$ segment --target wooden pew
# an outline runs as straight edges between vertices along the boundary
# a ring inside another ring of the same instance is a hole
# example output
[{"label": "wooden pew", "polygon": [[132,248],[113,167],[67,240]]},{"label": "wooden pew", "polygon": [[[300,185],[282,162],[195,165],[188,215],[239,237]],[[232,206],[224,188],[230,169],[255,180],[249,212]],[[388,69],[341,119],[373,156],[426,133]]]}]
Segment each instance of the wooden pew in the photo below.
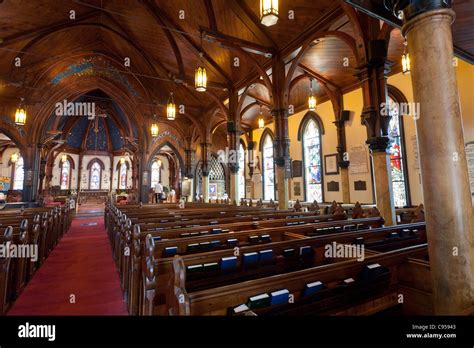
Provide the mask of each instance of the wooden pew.
[{"label": "wooden pew", "polygon": [[[226,315],[230,309],[246,303],[252,297],[285,289],[293,296],[294,303],[284,303],[252,309],[256,315],[271,315],[332,314],[341,312],[341,304],[348,306],[353,299],[351,295],[357,296],[359,301],[365,301],[358,314],[371,314],[371,307],[377,299],[384,298],[384,305],[376,310],[380,310],[396,305],[396,296],[398,284],[398,268],[409,259],[426,251],[427,244],[422,244],[368,256],[363,262],[352,260],[329,264],[293,272],[195,292],[187,292],[183,260],[178,257],[174,260],[173,267],[174,274],[170,284],[169,293],[168,309],[170,315]],[[310,295],[305,292],[309,285],[319,281],[324,288]],[[354,279],[352,286],[343,282],[347,279]],[[372,270],[382,270],[374,277]],[[373,266],[378,264],[383,267]]]},{"label": "wooden pew", "polygon": [[[211,287],[218,284],[247,280],[266,274],[272,274],[290,271],[299,268],[304,268],[339,260],[325,257],[325,247],[334,242],[341,244],[350,244],[355,242],[370,246],[373,242],[384,241],[388,244],[402,244],[392,235],[396,232],[404,236],[404,246],[417,242],[422,243],[426,242],[425,225],[421,223],[402,226],[396,226],[349,232],[342,232],[334,234],[325,234],[314,237],[276,242],[265,244],[245,246],[239,249],[237,256],[234,249],[227,249],[211,252],[185,255],[181,256],[187,269],[194,269],[191,278],[193,288]],[[142,283],[149,284],[148,291],[157,296],[162,296],[166,291],[169,275],[171,271],[172,258],[157,258],[149,252],[156,246],[150,235],[147,239],[147,252],[145,258],[145,262],[148,269],[144,272]],[[244,255],[253,255],[258,254],[260,259],[249,267],[245,266]],[[155,313],[154,304],[146,303],[143,313]],[[234,266],[224,270],[223,261],[233,257]],[[155,288],[150,284],[152,279],[145,279],[148,274],[155,274]],[[156,302],[162,303],[164,299],[160,298]],[[213,266],[205,270],[204,265]],[[404,232],[413,230],[413,234]],[[151,298],[151,295],[147,295],[143,298]],[[200,271],[196,272],[197,264]],[[137,283],[137,278],[132,281]]]}]

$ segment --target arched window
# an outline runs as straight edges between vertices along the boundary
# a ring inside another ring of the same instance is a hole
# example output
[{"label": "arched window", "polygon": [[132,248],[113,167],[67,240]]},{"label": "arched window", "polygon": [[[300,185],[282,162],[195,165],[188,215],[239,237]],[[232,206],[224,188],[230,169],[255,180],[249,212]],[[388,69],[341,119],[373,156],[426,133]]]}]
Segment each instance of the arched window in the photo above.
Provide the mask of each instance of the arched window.
[{"label": "arched window", "polygon": [[66,190],[70,188],[70,173],[71,165],[69,160],[67,160],[62,162],[61,163],[60,186],[61,190]]},{"label": "arched window", "polygon": [[17,161],[13,164],[13,171],[12,175],[13,179],[13,190],[23,190],[24,178],[24,162],[23,157],[19,157]]},{"label": "arched window", "polygon": [[239,195],[238,199],[240,200],[240,198],[245,198],[245,152],[242,142],[239,147],[239,160],[238,181],[238,187]]},{"label": "arched window", "polygon": [[101,187],[101,173],[102,169],[99,163],[98,162],[94,162],[90,168],[90,172],[89,189],[92,190],[99,190]]},{"label": "arched window", "polygon": [[399,114],[398,102],[391,97],[388,97],[389,109],[391,118],[388,130],[388,135],[392,142],[389,149],[391,170],[391,178],[394,201],[394,205],[397,207],[403,207],[410,204],[408,191],[407,168],[405,156],[403,126],[403,121]]},{"label": "arched window", "polygon": [[160,176],[161,174],[160,170],[161,165],[161,161],[157,159],[158,160],[154,160],[151,167],[151,186],[153,189],[160,180]]},{"label": "arched window", "polygon": [[262,152],[263,160],[262,158],[263,174],[263,188],[264,200],[275,199],[275,175],[274,168],[273,145],[273,141],[270,135],[267,134],[264,140]]},{"label": "arched window", "polygon": [[126,164],[125,162],[121,164],[119,169],[119,173],[118,188],[121,189],[126,189],[127,187],[127,162]]},{"label": "arched window", "polygon": [[305,183],[305,188],[306,200],[311,202],[315,200],[322,203],[323,199],[322,174],[321,155],[321,133],[318,125],[314,119],[310,119],[307,122],[303,132],[303,143],[305,174],[304,173]]}]

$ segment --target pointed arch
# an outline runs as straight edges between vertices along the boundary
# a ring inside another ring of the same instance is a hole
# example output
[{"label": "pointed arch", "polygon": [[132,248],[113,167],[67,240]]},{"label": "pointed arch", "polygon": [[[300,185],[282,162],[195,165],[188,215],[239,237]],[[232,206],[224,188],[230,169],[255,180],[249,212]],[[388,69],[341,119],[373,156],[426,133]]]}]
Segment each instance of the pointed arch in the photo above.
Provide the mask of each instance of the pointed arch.
[{"label": "pointed arch", "polygon": [[307,125],[307,124],[310,120],[314,120],[317,124],[321,133],[321,135],[325,134],[325,132],[324,125],[320,116],[316,113],[312,111],[308,111],[303,118],[298,129],[298,133],[297,137],[298,141],[302,141],[302,139],[303,133]]}]

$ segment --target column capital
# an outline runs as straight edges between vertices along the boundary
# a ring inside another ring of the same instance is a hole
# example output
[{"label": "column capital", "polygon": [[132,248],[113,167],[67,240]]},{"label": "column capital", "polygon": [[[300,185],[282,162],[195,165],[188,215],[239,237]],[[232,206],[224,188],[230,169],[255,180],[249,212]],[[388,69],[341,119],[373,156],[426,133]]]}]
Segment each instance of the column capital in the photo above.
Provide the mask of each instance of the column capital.
[{"label": "column capital", "polygon": [[441,0],[419,1],[410,1],[404,0],[399,3],[395,11],[403,11],[403,18],[405,21],[409,21],[414,18],[425,13],[437,10],[443,9],[447,9],[451,8],[452,2],[451,0]]},{"label": "column capital", "polygon": [[387,137],[375,137],[367,140],[366,142],[369,146],[371,153],[378,153],[387,152],[387,150],[390,144],[390,139]]}]

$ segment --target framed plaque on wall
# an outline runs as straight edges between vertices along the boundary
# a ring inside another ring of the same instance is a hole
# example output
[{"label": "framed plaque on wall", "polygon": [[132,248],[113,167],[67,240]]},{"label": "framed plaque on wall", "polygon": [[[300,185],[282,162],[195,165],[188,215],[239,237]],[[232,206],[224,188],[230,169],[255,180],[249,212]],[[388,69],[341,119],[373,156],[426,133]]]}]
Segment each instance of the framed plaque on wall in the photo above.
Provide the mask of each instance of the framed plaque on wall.
[{"label": "framed plaque on wall", "polygon": [[326,175],[332,175],[339,174],[339,170],[337,158],[337,154],[329,154],[331,155],[326,155],[324,156],[325,172]]}]

